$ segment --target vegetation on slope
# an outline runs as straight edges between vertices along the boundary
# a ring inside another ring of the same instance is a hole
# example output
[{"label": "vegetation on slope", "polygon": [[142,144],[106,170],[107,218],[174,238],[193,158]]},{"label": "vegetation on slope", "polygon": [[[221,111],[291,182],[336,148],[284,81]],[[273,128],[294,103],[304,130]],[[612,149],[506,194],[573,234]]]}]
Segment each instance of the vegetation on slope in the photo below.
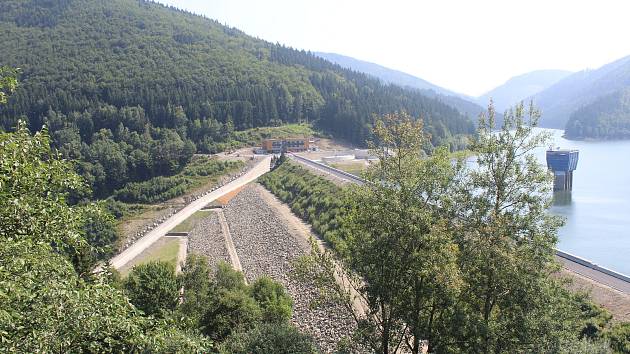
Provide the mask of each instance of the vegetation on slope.
[{"label": "vegetation on slope", "polygon": [[140,182],[130,182],[124,188],[117,190],[113,193],[113,197],[117,200],[128,203],[152,203],[164,201],[183,195],[189,190],[212,181],[217,181],[221,176],[240,170],[245,164],[241,161],[221,160],[208,158],[204,156],[200,156],[193,159],[181,172],[176,175],[167,177],[163,176],[154,177],[146,181]]},{"label": "vegetation on slope", "polygon": [[[249,287],[244,283],[243,275],[224,264],[219,267],[212,280],[208,260],[202,257],[189,256],[181,275],[175,275],[173,263],[152,262],[133,268],[128,278],[121,282],[118,274],[106,267],[102,273],[94,274],[94,253],[98,254],[105,221],[112,221],[110,216],[103,212],[101,204],[71,204],[71,197],[86,187],[84,182],[73,170],[73,165],[51,149],[49,136],[45,130],[31,136],[24,123],[19,123],[14,133],[0,133],[0,276],[0,339],[2,351],[29,353],[33,352],[106,353],[112,352],[189,353],[211,352],[213,344],[225,344],[250,353],[263,342],[270,352],[279,352],[287,346],[308,353],[316,351],[309,337],[300,334],[288,323],[292,310],[292,301],[280,283],[262,277]],[[10,73],[5,77],[0,76],[0,92],[9,93],[18,82]],[[287,332],[300,341],[288,343],[283,340]],[[207,171],[197,165],[195,171]]]},{"label": "vegetation on slope", "polygon": [[[570,294],[553,275],[558,269],[553,257],[559,220],[547,214],[549,178],[533,158],[527,156],[545,137],[532,135],[538,116],[534,109],[527,118],[522,105],[506,117],[506,126],[497,134],[492,133],[492,119],[481,121],[478,139],[473,148],[478,157],[479,169],[468,171],[463,163],[453,163],[451,154],[441,148],[425,159],[419,159],[423,132],[408,116],[386,116],[382,125],[377,125],[379,162],[372,165],[364,176],[369,182],[362,186],[337,187],[286,160],[260,181],[309,223],[335,247],[335,257],[349,270],[346,279],[370,310],[367,316],[355,313],[359,321],[358,341],[378,352],[391,352],[400,342],[412,352],[418,352],[422,344],[414,339],[428,339],[430,350],[438,353],[479,352],[570,352],[589,350],[593,352],[623,352],[630,341],[627,335],[628,324],[612,323],[610,314],[592,303],[584,294]],[[353,295],[337,284],[340,269],[328,255],[315,252],[312,258],[305,261],[301,276],[317,280],[324,296],[336,298],[352,310]],[[329,199],[337,211],[333,221],[321,202]],[[337,233],[331,238],[325,225],[335,224]],[[500,166],[500,174],[491,173],[490,166]]]},{"label": "vegetation on slope", "polygon": [[565,128],[565,136],[570,139],[630,139],[630,89],[625,89],[599,98],[592,103],[584,106],[576,110],[570,117]]},{"label": "vegetation on slope", "polygon": [[272,171],[260,177],[258,181],[281,200],[289,205],[292,211],[312,226],[315,231],[341,253],[344,248],[343,231],[341,227],[341,219],[345,209],[344,190],[323,177],[317,176],[293,162],[286,160]]},{"label": "vegetation on slope", "polygon": [[188,162],[195,151],[212,152],[229,147],[241,137],[235,132],[252,128],[306,122],[328,133],[360,145],[370,134],[374,114],[403,110],[423,118],[435,144],[447,142],[455,135],[472,133],[473,124],[452,108],[438,101],[396,86],[387,86],[368,76],[341,68],[311,54],[256,39],[212,20],[147,1],[119,0],[106,1],[88,0],[8,0],[0,2],[0,28],[2,32],[0,63],[21,68],[21,86],[0,112],[0,127],[5,130],[13,129],[18,118],[25,116],[33,132],[47,125],[56,147],[67,157],[80,161],[78,171],[93,185],[96,196],[105,196],[130,181],[142,181],[156,176],[176,174]]}]

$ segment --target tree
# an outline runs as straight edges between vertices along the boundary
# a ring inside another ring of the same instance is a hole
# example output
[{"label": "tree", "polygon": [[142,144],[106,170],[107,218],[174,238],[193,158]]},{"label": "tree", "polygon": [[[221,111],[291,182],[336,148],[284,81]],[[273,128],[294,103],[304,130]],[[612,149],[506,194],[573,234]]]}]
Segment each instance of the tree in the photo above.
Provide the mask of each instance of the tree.
[{"label": "tree", "polygon": [[260,306],[262,313],[262,321],[269,323],[287,323],[291,318],[293,302],[291,298],[282,285],[267,276],[264,276],[257,279],[251,286],[251,292],[252,296]]},{"label": "tree", "polygon": [[18,69],[14,69],[9,67],[4,66],[0,68],[0,105],[6,104],[8,98],[16,89],[18,85],[17,77]]},{"label": "tree", "polygon": [[178,283],[180,287],[184,289],[183,296],[183,300],[178,309],[195,323],[196,327],[200,327],[199,322],[208,304],[211,300],[211,291],[213,291],[213,284],[210,278],[211,272],[207,258],[194,254],[189,254],[183,267],[180,275],[178,275]]},{"label": "tree", "polygon": [[366,184],[351,188],[341,229],[344,230],[345,244],[340,267],[329,255],[315,253],[315,270],[305,272],[316,284],[325,284],[331,290],[326,295],[338,298],[354,314],[359,329],[356,334],[362,343],[376,352],[391,353],[405,349],[415,353],[420,351],[424,340],[428,340],[433,350],[439,350],[441,342],[449,340],[447,329],[461,281],[457,263],[458,250],[453,233],[455,229],[449,224],[455,209],[453,194],[461,177],[462,163],[451,163],[447,149],[437,149],[433,155],[426,157],[423,151],[428,138],[423,132],[422,122],[404,113],[386,114],[376,122],[372,151],[379,159],[365,174]]},{"label": "tree", "polygon": [[134,266],[124,282],[125,291],[131,302],[135,306],[146,314],[160,317],[164,317],[168,311],[174,310],[178,302],[179,296],[179,288],[174,267],[171,263],[156,261],[152,261],[148,263]]},{"label": "tree", "polygon": [[264,324],[245,332],[239,332],[231,336],[220,346],[220,353],[243,354],[265,354],[269,353],[284,354],[314,354],[319,352],[312,340],[309,336],[301,333],[294,327],[287,324]]},{"label": "tree", "polygon": [[466,321],[461,323],[462,334],[458,350],[486,353],[531,351],[541,347],[556,348],[561,340],[577,333],[577,311],[571,304],[566,293],[550,275],[558,269],[554,259],[554,247],[557,241],[557,231],[562,222],[559,218],[548,213],[552,186],[549,173],[538,162],[532,152],[538,147],[545,146],[547,135],[534,133],[540,114],[532,105],[527,110],[521,104],[506,113],[502,129],[494,133],[495,112],[491,104],[486,115],[480,117],[478,134],[471,147],[476,157],[477,166],[469,172],[465,185],[468,189],[460,203],[465,206],[459,217],[460,229],[457,242],[460,250],[459,267],[465,280],[461,298],[466,305],[460,308]]}]

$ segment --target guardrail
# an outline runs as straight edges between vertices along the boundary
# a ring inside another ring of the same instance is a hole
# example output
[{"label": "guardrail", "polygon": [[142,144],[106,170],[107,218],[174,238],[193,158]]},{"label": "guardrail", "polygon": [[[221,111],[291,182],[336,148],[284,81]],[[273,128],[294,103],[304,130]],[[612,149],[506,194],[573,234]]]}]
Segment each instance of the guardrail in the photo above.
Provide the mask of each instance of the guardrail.
[{"label": "guardrail", "polygon": [[[620,273],[598,265],[589,260],[577,256],[561,250],[557,249],[555,251],[557,256],[566,259],[610,276],[628,283],[630,283],[630,276]],[[352,174],[309,159],[293,154],[291,156],[305,163],[313,165],[321,169],[326,170],[334,174],[342,175],[353,182],[361,184],[367,183],[364,179]]]},{"label": "guardrail", "polygon": [[630,283],[630,277],[626,275],[609,269],[598,265],[589,260],[580,257],[560,250],[556,249],[556,255],[560,257],[571,261],[592,269],[603,273],[623,281]]},{"label": "guardrail", "polygon": [[326,170],[334,174],[341,175],[345,178],[350,180],[356,183],[363,184],[367,182],[365,180],[355,175],[342,170],[337,169],[322,163],[317,162],[291,153],[292,157],[305,163],[312,165],[321,169]]}]

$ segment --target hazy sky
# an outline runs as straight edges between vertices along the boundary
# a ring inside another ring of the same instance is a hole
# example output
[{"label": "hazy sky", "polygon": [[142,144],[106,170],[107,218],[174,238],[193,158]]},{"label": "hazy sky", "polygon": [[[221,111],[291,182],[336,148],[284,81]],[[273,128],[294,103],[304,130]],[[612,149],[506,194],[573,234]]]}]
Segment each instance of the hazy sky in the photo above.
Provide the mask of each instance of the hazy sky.
[{"label": "hazy sky", "polygon": [[531,0],[525,1],[495,0],[322,0],[310,1],[288,0],[159,0],[201,14],[242,30],[249,34],[269,41],[282,43],[300,49],[337,53],[369,61],[412,74],[454,91],[476,96],[502,83],[512,76],[538,69],[562,69],[574,71],[596,67],[630,54],[630,1],[624,0]]}]

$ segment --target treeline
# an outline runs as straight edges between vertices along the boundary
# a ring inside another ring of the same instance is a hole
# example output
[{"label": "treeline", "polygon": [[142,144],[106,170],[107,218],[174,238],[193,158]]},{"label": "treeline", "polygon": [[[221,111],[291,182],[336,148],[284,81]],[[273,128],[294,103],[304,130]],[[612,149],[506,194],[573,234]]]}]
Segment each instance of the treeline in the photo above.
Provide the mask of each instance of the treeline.
[{"label": "treeline", "polygon": [[[179,174],[172,176],[158,176],[142,182],[135,182],[127,183],[124,188],[116,190],[113,194],[113,198],[119,201],[127,203],[140,203],[147,204],[165,201],[183,195],[191,188],[199,185],[199,179],[195,177],[210,177],[216,180],[220,177],[244,167],[245,164],[241,161],[230,160],[224,161],[202,157],[198,157],[190,162]],[[207,178],[201,180],[207,182]]]},{"label": "treeline", "polygon": [[618,91],[614,93],[597,99],[593,102],[578,109],[570,116],[565,128],[565,134],[568,139],[630,139],[630,90],[627,89]]},{"label": "treeline", "polygon": [[97,195],[107,195],[127,182],[142,181],[155,176],[175,174],[195,152],[214,152],[231,147],[237,131],[258,127],[307,122],[332,135],[362,145],[370,135],[373,115],[402,110],[423,118],[434,145],[451,143],[453,149],[461,147],[463,141],[457,136],[472,133],[474,124],[456,110],[436,100],[396,86],[387,86],[365,75],[341,68],[311,54],[253,38],[211,20],[146,1],[118,0],[104,2],[93,0],[18,1],[10,0],[0,2],[0,28],[3,32],[0,63],[21,68],[21,85],[5,107],[0,108],[0,129],[7,131],[15,128],[17,118],[26,117],[31,131],[37,131],[46,123],[57,147],[67,156],[81,161],[80,172],[92,184]]}]

